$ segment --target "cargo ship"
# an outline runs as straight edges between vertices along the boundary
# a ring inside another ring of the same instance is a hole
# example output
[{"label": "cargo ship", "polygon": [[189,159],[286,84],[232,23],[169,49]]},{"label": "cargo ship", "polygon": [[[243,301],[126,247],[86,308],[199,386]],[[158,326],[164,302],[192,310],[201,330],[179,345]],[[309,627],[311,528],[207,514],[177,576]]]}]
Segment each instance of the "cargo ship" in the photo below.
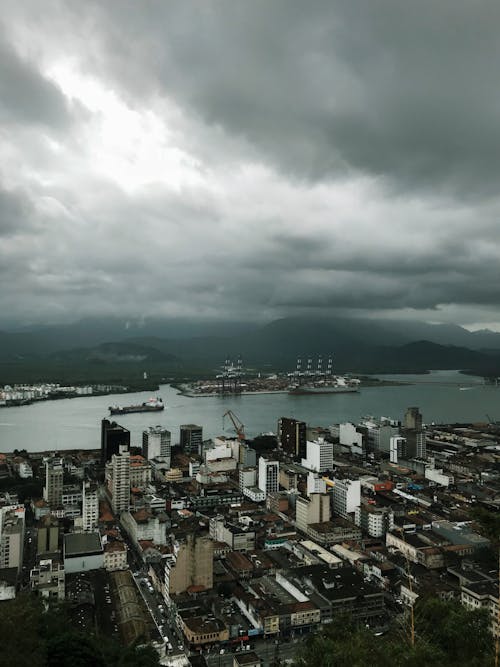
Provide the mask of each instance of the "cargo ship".
[{"label": "cargo ship", "polygon": [[288,389],[288,393],[296,395],[305,394],[326,394],[349,393],[355,393],[359,392],[360,379],[348,378],[336,376],[330,379],[320,380],[312,382],[298,383],[291,385]]},{"label": "cargo ship", "polygon": [[120,407],[116,405],[114,406],[109,406],[110,415],[121,415],[134,413],[151,412],[155,412],[164,410],[164,405],[161,398],[157,397],[156,399],[152,398],[142,404]]}]

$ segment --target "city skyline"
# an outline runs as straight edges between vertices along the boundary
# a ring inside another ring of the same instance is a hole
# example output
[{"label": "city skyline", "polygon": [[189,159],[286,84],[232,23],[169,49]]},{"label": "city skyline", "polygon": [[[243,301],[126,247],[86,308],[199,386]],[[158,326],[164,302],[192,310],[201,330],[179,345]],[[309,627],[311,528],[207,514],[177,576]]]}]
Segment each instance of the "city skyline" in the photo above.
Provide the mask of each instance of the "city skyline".
[{"label": "city skyline", "polygon": [[426,2],[410,6],[387,0],[382,2],[244,3],[224,2],[66,3],[5,0],[0,27],[0,81],[1,89],[0,252],[2,325],[61,322],[101,315],[267,321],[289,315],[379,315],[500,329],[498,295],[500,238],[496,227],[500,201],[496,190],[500,148],[498,136],[496,69],[500,7],[495,3]]}]

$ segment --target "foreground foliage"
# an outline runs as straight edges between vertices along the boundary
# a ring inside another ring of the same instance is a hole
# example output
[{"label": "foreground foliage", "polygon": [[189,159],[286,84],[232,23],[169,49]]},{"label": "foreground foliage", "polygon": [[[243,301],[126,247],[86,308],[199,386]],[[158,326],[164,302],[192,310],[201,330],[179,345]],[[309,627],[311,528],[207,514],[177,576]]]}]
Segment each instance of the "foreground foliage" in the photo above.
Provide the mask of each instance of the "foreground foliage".
[{"label": "foreground foliage", "polygon": [[159,663],[156,651],[151,646],[138,646],[124,647],[118,641],[100,636],[80,632],[69,625],[64,605],[55,605],[45,611],[40,600],[28,595],[21,595],[14,600],[0,602],[0,636],[2,640],[2,649],[0,653],[0,667],[97,667],[158,667]]},{"label": "foreground foliage", "polygon": [[349,619],[341,617],[329,624],[320,632],[306,640],[295,663],[296,667],[337,667],[347,664],[351,667],[385,667],[389,664],[398,667],[457,667],[490,667],[493,663],[493,641],[490,633],[488,614],[482,610],[468,611],[457,602],[443,602],[435,598],[417,602],[415,609],[415,645],[411,645],[409,628],[394,628],[382,637],[375,637],[368,629],[353,626]]}]

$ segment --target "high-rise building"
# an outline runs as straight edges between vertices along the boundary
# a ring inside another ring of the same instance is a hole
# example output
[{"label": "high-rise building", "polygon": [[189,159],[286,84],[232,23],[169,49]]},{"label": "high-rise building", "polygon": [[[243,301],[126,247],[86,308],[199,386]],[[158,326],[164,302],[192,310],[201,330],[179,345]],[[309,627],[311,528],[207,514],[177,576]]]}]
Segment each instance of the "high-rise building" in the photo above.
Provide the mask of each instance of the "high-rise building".
[{"label": "high-rise building", "polygon": [[171,433],[166,428],[159,426],[155,426],[143,431],[142,438],[142,448],[144,457],[149,460],[154,458],[163,457],[170,467],[171,457]]},{"label": "high-rise building", "polygon": [[51,553],[53,554],[59,551],[59,536],[60,532],[58,519],[52,515],[47,514],[40,519],[37,532],[37,556],[44,554]]},{"label": "high-rise building", "polygon": [[406,429],[417,430],[421,430],[423,425],[422,416],[420,412],[418,407],[408,407],[404,417],[403,426]]},{"label": "high-rise building", "polygon": [[185,592],[192,587],[198,587],[210,590],[213,586],[213,541],[207,537],[198,537],[193,534],[189,534],[184,542],[177,545],[174,553],[166,558],[165,573],[165,588],[168,595],[175,595]]},{"label": "high-rise building", "polygon": [[406,438],[399,435],[395,435],[390,438],[390,450],[389,448],[390,462],[393,463],[398,463],[399,459],[404,459],[406,455]]},{"label": "high-rise building", "polygon": [[0,538],[0,568],[15,568],[20,572],[22,566],[23,556],[24,532],[24,519],[13,511],[5,513],[2,523],[2,528]]},{"label": "high-rise building", "polygon": [[185,424],[180,426],[180,446],[183,451],[187,453],[194,453],[202,456],[203,438],[203,432],[201,426],[193,424]]},{"label": "high-rise building", "polygon": [[111,476],[110,484],[111,498],[111,502],[114,512],[118,514],[129,509],[130,501],[130,453],[126,445],[123,445],[117,454],[113,454],[111,460],[110,472]]},{"label": "high-rise building", "polygon": [[280,447],[291,456],[295,458],[305,458],[306,454],[307,430],[306,422],[296,420],[292,418],[282,417],[278,421],[278,442]]},{"label": "high-rise building", "polygon": [[63,485],[63,477],[64,473],[63,462],[62,458],[51,457],[45,459],[45,483],[43,497],[52,509],[56,508],[62,505]]},{"label": "high-rise building", "polygon": [[356,508],[359,507],[361,500],[361,489],[360,480],[340,479],[335,479],[332,496],[333,502],[333,509],[336,514],[344,518],[352,518],[348,516],[355,512]]},{"label": "high-rise building", "polygon": [[279,488],[279,462],[267,459],[261,456],[259,459],[258,484],[259,488],[267,495],[274,492],[277,492]]},{"label": "high-rise building", "polygon": [[406,440],[406,445],[405,458],[411,459],[414,458],[426,458],[426,435],[423,426],[423,419],[418,407],[409,407],[405,414],[401,434]]},{"label": "high-rise building", "polygon": [[99,507],[97,487],[93,484],[89,482],[84,482],[82,493],[82,510],[83,530],[93,532],[98,525],[99,513]]},{"label": "high-rise building", "polygon": [[308,526],[312,524],[322,523],[330,520],[331,516],[330,499],[326,493],[312,493],[309,498],[298,497],[296,501],[296,524],[298,529],[307,533]]},{"label": "high-rise building", "polygon": [[333,469],[333,443],[327,441],[320,437],[317,441],[307,441],[307,457],[302,460],[302,465],[310,470],[317,472],[325,472]]},{"label": "high-rise building", "polygon": [[110,461],[113,455],[114,454],[118,454],[121,446],[125,446],[127,450],[130,448],[130,431],[119,425],[115,422],[111,422],[107,419],[103,419],[101,423],[101,460],[103,464]]}]

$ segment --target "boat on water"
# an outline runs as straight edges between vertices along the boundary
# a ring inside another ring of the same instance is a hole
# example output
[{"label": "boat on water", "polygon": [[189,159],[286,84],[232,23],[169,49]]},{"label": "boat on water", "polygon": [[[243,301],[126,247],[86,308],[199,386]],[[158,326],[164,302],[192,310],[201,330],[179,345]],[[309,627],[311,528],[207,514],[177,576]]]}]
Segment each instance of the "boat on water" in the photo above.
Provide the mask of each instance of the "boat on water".
[{"label": "boat on water", "polygon": [[163,411],[165,407],[161,398],[157,397],[158,398],[152,398],[141,404],[121,407],[116,405],[114,406],[109,406],[110,415],[121,415],[135,413]]},{"label": "boat on water", "polygon": [[352,378],[348,378],[339,376],[335,376],[331,378],[309,382],[292,384],[288,389],[288,393],[296,395],[305,394],[326,394],[349,393],[359,393],[360,380]]}]

